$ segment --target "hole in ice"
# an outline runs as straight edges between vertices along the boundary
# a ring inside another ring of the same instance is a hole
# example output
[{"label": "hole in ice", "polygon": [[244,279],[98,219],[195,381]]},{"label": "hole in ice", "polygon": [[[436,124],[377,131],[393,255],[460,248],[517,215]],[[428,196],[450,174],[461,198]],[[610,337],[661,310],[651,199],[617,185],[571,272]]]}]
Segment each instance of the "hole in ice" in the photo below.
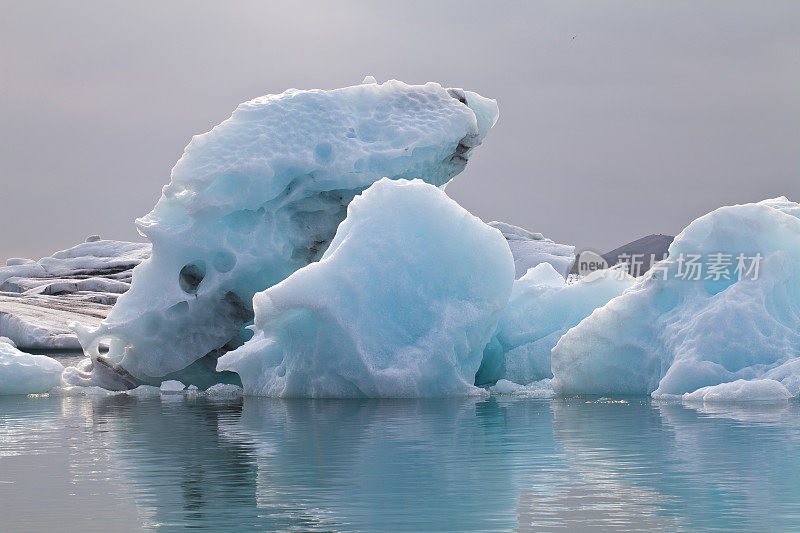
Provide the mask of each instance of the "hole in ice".
[{"label": "hole in ice", "polygon": [[228,291],[225,295],[222,300],[228,306],[227,311],[230,317],[239,322],[244,323],[253,320],[254,316],[253,310],[243,302],[245,301],[233,291]]},{"label": "hole in ice", "polygon": [[447,90],[450,96],[456,99],[464,105],[468,105],[467,101],[466,96],[463,90],[455,88],[452,88]]},{"label": "hole in ice", "polygon": [[191,294],[195,294],[206,273],[206,266],[204,261],[198,260],[186,264],[181,270],[179,274],[179,283],[182,290],[187,293]]},{"label": "hole in ice", "polygon": [[177,303],[170,307],[165,311],[165,316],[170,317],[174,317],[182,315],[189,311],[189,305],[187,301],[183,301],[178,303]]},{"label": "hole in ice", "polygon": [[86,348],[86,354],[90,356],[93,359],[100,357],[112,356],[112,349],[116,350],[120,348],[120,341],[117,337],[102,336],[92,340]]}]

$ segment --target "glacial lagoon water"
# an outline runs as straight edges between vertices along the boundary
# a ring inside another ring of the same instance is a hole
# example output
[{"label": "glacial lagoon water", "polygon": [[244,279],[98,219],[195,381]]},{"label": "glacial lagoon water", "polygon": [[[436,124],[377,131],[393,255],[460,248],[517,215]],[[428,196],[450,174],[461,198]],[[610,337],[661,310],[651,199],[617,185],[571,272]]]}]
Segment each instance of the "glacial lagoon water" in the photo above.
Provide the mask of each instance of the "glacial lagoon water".
[{"label": "glacial lagoon water", "polygon": [[127,396],[95,397],[0,397],[0,531],[115,531],[204,529],[214,531],[354,531],[743,530],[797,530],[800,526],[800,404],[688,406],[633,397],[620,404],[594,398],[546,399],[348,400],[215,399],[177,395],[140,399]]}]

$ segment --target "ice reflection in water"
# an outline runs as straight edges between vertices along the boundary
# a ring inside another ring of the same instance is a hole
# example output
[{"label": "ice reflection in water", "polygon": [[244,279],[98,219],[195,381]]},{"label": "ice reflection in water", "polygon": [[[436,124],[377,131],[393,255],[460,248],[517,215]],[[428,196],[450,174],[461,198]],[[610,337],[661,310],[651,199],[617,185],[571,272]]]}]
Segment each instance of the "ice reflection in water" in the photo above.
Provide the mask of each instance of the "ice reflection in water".
[{"label": "ice reflection in water", "polygon": [[215,400],[177,396],[140,400],[124,396],[100,398],[0,398],[0,510],[5,530],[34,529],[100,530],[181,529],[188,526],[216,530],[344,530],[469,531],[577,529],[692,530],[717,526],[727,529],[798,529],[800,520],[800,406],[690,407],[632,399],[626,404],[588,403],[584,400],[453,400],[395,401]]}]

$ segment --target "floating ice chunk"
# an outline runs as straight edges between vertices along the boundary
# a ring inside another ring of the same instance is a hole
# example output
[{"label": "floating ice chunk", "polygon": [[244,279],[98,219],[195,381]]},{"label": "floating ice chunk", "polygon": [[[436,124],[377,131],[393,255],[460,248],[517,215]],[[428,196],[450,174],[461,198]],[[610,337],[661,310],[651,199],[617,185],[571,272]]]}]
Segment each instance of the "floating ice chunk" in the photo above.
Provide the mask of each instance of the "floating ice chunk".
[{"label": "floating ice chunk", "polygon": [[185,389],[185,385],[181,382],[177,380],[168,380],[160,383],[160,391],[163,393],[169,393],[180,392]]},{"label": "floating ice chunk", "polygon": [[682,399],[686,402],[731,402],[748,401],[771,402],[782,402],[791,398],[792,394],[780,382],[770,379],[758,379],[753,381],[739,380],[701,388],[691,393],[683,394]]},{"label": "floating ice chunk", "polygon": [[57,361],[43,355],[37,355],[25,353],[17,349],[12,342],[7,342],[0,338],[0,395],[27,394],[43,393],[60,383],[63,366]]},{"label": "floating ice chunk", "polygon": [[531,383],[527,385],[521,385],[505,379],[501,379],[494,385],[488,388],[489,392],[495,395],[506,395],[529,398],[548,398],[553,396],[554,392],[551,385],[551,379],[545,379]]},{"label": "floating ice chunk", "polygon": [[136,397],[140,399],[151,398],[159,397],[162,391],[159,387],[148,385],[141,385],[137,387],[128,391],[126,391],[128,395]]},{"label": "floating ice chunk", "polygon": [[[670,247],[668,260],[659,264],[622,295],[595,312],[562,337],[552,353],[555,390],[560,393],[610,393],[651,394],[655,397],[678,396],[708,386],[740,380],[773,379],[780,382],[794,397],[800,393],[800,222],[800,206],[783,198],[758,203],[724,207],[696,220],[677,236]],[[693,256],[702,269],[699,276],[689,262]]]},{"label": "floating ice chunk", "polygon": [[233,398],[243,396],[243,388],[236,385],[220,383],[210,386],[205,392],[207,396],[214,398]]},{"label": "floating ice chunk", "polygon": [[516,273],[515,277],[520,278],[531,268],[543,263],[548,263],[565,279],[575,261],[575,246],[560,244],[546,238],[540,233],[534,233],[513,225],[502,222],[494,221],[488,224],[500,230],[507,240],[514,259]]},{"label": "floating ice chunk", "polygon": [[321,260],[300,270],[282,282],[255,296],[255,337],[240,348],[219,358],[218,369],[238,371],[247,394],[274,396],[331,397],[411,397],[461,395],[481,393],[473,384],[483,351],[508,300],[513,280],[513,259],[501,234],[467,212],[440,190],[419,180],[383,180],[378,182],[351,203],[347,217]]},{"label": "floating ice chunk", "polygon": [[629,287],[634,284],[634,278],[619,269],[597,271],[572,284],[567,284],[563,276],[548,263],[543,263],[531,269],[521,278],[515,281],[509,302],[503,313],[492,341],[486,348],[481,368],[476,376],[476,383],[480,385],[504,379],[523,384],[551,377],[551,350],[568,330]]},{"label": "floating ice chunk", "polygon": [[[212,373],[219,355],[244,343],[250,332],[242,328],[253,319],[252,296],[282,280],[297,269],[319,259],[330,243],[351,199],[380,178],[420,178],[441,187],[464,168],[471,153],[498,118],[497,104],[472,92],[443,88],[435,83],[413,86],[395,80],[381,84],[371,83],[335,90],[287,91],[283,94],[260,97],[240,105],[230,118],[203,135],[195,136],[173,169],[170,181],[152,212],[136,222],[141,233],[153,242],[153,256],[135,270],[131,290],[125,293],[99,328],[77,328],[84,350],[97,364],[80,372],[80,380],[120,388],[161,381],[170,373],[183,380],[183,372],[207,373],[205,380],[191,378],[199,387],[232,377]],[[102,357],[97,345],[106,339],[111,347]]]},{"label": "floating ice chunk", "polygon": [[86,387],[82,386],[76,386],[65,384],[53,388],[48,391],[48,394],[52,396],[71,396],[104,397],[117,396],[123,394],[128,391],[115,391],[96,386],[90,386]]}]

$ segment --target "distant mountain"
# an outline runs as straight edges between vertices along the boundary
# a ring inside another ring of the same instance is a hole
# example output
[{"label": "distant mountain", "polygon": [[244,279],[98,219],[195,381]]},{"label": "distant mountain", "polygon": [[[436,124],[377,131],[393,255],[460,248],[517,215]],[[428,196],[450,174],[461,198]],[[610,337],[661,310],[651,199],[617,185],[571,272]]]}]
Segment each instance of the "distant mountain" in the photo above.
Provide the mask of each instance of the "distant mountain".
[{"label": "distant mountain", "polygon": [[654,258],[657,262],[667,257],[668,248],[674,239],[674,236],[658,234],[652,234],[626,244],[602,255],[608,264],[612,266],[624,261],[629,262],[629,272],[634,275],[641,275],[651,268],[651,259]]}]

